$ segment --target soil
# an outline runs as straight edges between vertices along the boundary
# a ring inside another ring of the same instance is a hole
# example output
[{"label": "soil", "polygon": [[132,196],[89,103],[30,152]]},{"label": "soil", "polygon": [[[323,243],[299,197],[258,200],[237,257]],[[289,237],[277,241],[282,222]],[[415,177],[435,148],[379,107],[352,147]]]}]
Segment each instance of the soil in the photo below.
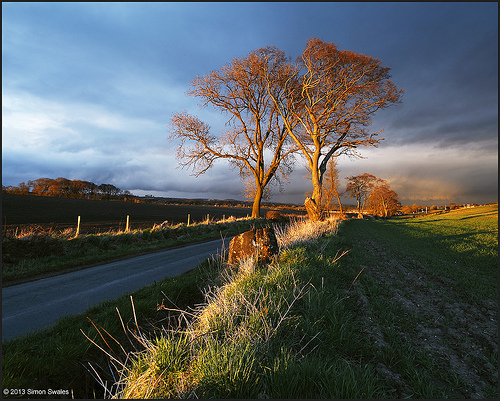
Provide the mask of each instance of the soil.
[{"label": "soil", "polygon": [[[416,324],[411,333],[400,333],[414,350],[422,349],[427,351],[441,369],[445,369],[460,379],[461,384],[453,385],[446,383],[436,375],[431,379],[437,387],[443,388],[449,398],[467,398],[478,399],[491,397],[492,386],[498,389],[498,364],[496,360],[498,353],[498,305],[496,300],[480,300],[473,303],[464,302],[457,292],[453,280],[440,277],[419,261],[397,256],[382,248],[381,244],[369,241],[363,243],[363,247],[370,250],[377,258],[377,266],[360,266],[365,268],[362,274],[372,275],[375,279],[395,289],[391,294],[387,296],[387,301],[396,303],[406,312],[400,318],[408,316],[416,317]],[[384,348],[388,346],[381,328],[371,314],[369,305],[370,301],[364,291],[363,284],[358,281],[353,286],[361,304],[368,333],[376,347]],[[379,372],[395,390],[395,398],[413,397],[413,392],[405,382],[400,373],[393,372],[382,362],[375,367]]]}]

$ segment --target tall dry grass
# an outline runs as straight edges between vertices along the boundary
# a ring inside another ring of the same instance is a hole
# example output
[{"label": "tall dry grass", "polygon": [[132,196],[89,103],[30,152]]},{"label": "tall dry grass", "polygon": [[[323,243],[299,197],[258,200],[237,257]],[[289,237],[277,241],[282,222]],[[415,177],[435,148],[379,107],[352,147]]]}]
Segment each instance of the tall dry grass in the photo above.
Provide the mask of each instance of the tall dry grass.
[{"label": "tall dry grass", "polygon": [[286,249],[304,243],[315,241],[325,234],[325,233],[336,234],[340,223],[342,219],[335,217],[330,217],[322,221],[318,221],[314,222],[307,219],[293,219],[288,225],[275,225],[275,231],[279,247],[282,249]]}]

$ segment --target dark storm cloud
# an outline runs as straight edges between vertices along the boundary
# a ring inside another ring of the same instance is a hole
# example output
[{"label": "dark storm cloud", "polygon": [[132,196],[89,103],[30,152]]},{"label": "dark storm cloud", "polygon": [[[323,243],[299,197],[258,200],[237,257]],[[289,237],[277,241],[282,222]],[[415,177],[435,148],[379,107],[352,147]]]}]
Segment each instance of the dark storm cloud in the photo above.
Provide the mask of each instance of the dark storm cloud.
[{"label": "dark storm cloud", "polygon": [[[450,188],[451,193],[481,194],[490,201],[497,196],[498,184],[491,180],[497,175],[498,127],[498,5],[494,3],[159,3],[2,3],[2,74],[3,118],[2,178],[4,185],[16,185],[20,182],[45,176],[108,182],[128,190],[167,192],[202,197],[237,197],[243,187],[237,174],[220,163],[203,176],[195,179],[189,171],[176,169],[175,144],[167,141],[169,121],[172,113],[184,110],[197,115],[213,127],[215,135],[224,127],[225,117],[209,108],[199,109],[199,100],[185,96],[192,80],[260,47],[277,46],[294,59],[302,52],[308,37],[318,37],[339,47],[379,58],[390,68],[394,83],[405,90],[403,103],[379,112],[374,118],[372,131],[385,130],[380,136],[387,138],[376,152],[361,150],[369,159],[341,162],[341,177],[353,173],[376,172],[402,190],[401,196],[414,197],[417,188],[427,195],[425,188]],[[295,173],[282,194],[275,191],[277,199],[299,202],[310,185],[300,173]],[[433,154],[422,162],[424,154]]]},{"label": "dark storm cloud", "polygon": [[393,140],[401,143],[408,140],[436,143],[444,146],[456,143],[468,143],[487,142],[487,146],[491,146],[490,142],[497,139],[498,121],[498,52],[496,35],[488,34],[475,45],[468,49],[463,49],[463,53],[432,73],[432,76],[420,81],[415,81],[406,92],[403,104],[394,114],[390,129],[400,131],[401,135]]}]

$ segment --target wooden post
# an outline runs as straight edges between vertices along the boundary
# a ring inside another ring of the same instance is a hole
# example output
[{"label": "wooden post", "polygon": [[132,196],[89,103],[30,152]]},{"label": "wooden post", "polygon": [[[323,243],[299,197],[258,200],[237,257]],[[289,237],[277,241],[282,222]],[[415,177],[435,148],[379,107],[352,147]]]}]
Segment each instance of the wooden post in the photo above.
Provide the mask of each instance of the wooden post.
[{"label": "wooden post", "polygon": [[75,237],[77,237],[79,235],[80,227],[81,218],[82,217],[78,216],[77,224],[77,228]]},{"label": "wooden post", "polygon": [[129,230],[129,215],[127,215],[126,223],[126,227],[125,231],[128,232]]},{"label": "wooden post", "polygon": [[187,226],[189,227],[190,223],[190,214],[188,214]]}]

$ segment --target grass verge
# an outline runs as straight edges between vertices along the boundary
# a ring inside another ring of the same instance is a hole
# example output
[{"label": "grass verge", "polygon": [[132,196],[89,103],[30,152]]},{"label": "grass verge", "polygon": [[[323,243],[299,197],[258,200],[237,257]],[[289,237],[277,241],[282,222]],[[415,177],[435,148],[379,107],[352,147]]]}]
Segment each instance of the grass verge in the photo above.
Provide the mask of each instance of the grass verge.
[{"label": "grass verge", "polygon": [[48,274],[56,274],[70,269],[139,254],[200,241],[208,240],[236,234],[256,226],[258,227],[270,224],[266,219],[236,218],[196,223],[189,226],[185,224],[172,224],[165,227],[155,227],[151,229],[135,230],[128,232],[111,232],[99,234],[83,235],[75,237],[66,233],[35,234],[30,231],[19,233],[17,237],[9,236],[2,237],[2,285],[7,285],[27,280],[35,279]]},{"label": "grass verge", "polygon": [[[89,309],[83,314],[63,318],[49,329],[39,331],[8,341],[2,342],[2,389],[20,389],[26,392],[10,398],[27,398],[26,390],[31,389],[39,390],[56,389],[68,390],[69,395],[43,395],[30,398],[72,398],[81,399],[110,397],[98,383],[97,376],[111,383],[115,381],[111,369],[112,365],[106,354],[96,347],[82,334],[82,330],[94,341],[98,342],[102,340],[97,329],[105,328],[108,333],[112,333],[115,340],[125,345],[126,352],[134,351],[139,344],[134,340],[130,344],[128,335],[123,329],[122,320],[125,327],[132,327],[134,323],[134,311],[140,322],[143,333],[154,332],[164,319],[169,319],[169,311],[158,310],[157,306],[162,304],[166,296],[178,307],[185,309],[203,301],[203,295],[199,288],[211,267],[209,259],[197,268],[178,276],[165,279],[154,285],[148,286],[132,294],[126,294],[116,299],[104,302]],[[131,295],[135,309],[132,308]]]}]

